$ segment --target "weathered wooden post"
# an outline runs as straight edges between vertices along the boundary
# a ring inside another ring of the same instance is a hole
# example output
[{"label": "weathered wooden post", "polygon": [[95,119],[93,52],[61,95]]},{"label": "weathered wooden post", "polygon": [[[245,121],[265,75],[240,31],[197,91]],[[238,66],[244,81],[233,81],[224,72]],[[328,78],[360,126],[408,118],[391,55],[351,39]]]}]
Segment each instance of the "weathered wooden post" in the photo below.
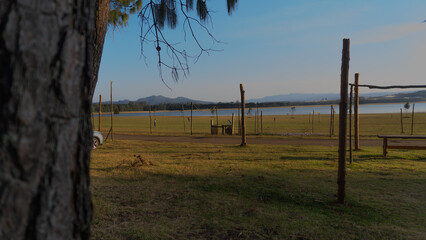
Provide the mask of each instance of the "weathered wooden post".
[{"label": "weathered wooden post", "polygon": [[102,99],[102,95],[99,95],[99,116],[98,114],[99,118],[99,124],[98,131],[101,131],[101,109]]},{"label": "weathered wooden post", "polygon": [[258,103],[256,104],[257,110],[257,128],[256,133],[257,133],[261,132],[259,131],[260,125],[260,117]]},{"label": "weathered wooden post", "polygon": [[336,112],[333,105],[333,119],[332,130],[332,134],[334,137],[335,127],[335,114]]},{"label": "weathered wooden post", "polygon": [[400,112],[401,126],[401,133],[404,133],[403,126],[403,117],[402,108],[400,108]]},{"label": "weathered wooden post", "polygon": [[112,90],[113,82],[111,79],[111,93],[110,91],[111,97],[110,95],[111,101],[111,138],[112,142],[114,140],[113,127],[113,94]]},{"label": "weathered wooden post", "polygon": [[191,133],[190,133],[192,136],[193,132],[193,102],[191,102],[191,116],[190,121],[191,119]]},{"label": "weathered wooden post", "polygon": [[331,104],[330,109],[330,127],[329,131],[330,129],[329,133],[330,137],[332,137],[332,133],[333,119],[333,107]]},{"label": "weathered wooden post", "polygon": [[254,133],[257,134],[257,125],[256,127],[257,121],[257,112],[255,112],[254,125]]},{"label": "weathered wooden post", "polygon": [[241,124],[240,109],[240,105],[237,100],[238,112],[238,135],[241,135]]},{"label": "weathered wooden post", "polygon": [[260,117],[261,123],[261,134],[263,134],[263,111],[261,111],[261,119]]},{"label": "weathered wooden post", "polygon": [[241,103],[241,129],[242,141],[241,146],[246,146],[246,131],[245,114],[245,92],[243,86],[243,84],[240,84]]},{"label": "weathered wooden post", "polygon": [[352,149],[352,111],[353,93],[353,85],[351,85],[350,90],[350,96],[349,113],[349,139],[350,157],[350,163],[351,165],[353,160]]},{"label": "weathered wooden post", "polygon": [[411,131],[411,135],[413,135],[414,131],[414,113],[415,105],[413,102],[412,112],[412,116]]},{"label": "weathered wooden post", "polygon": [[355,150],[360,150],[359,137],[359,73],[357,73],[355,74],[355,78],[354,101],[354,129],[355,133],[354,140],[355,141],[354,146]]},{"label": "weathered wooden post", "polygon": [[182,114],[183,122],[184,134],[186,131],[186,127],[185,124],[186,126],[185,122],[184,109],[184,105],[182,105]]},{"label": "weathered wooden post", "polygon": [[234,133],[234,113],[232,113],[231,123],[232,127],[232,134],[231,135],[235,134]]},{"label": "weathered wooden post", "polygon": [[151,105],[149,105],[149,122],[150,130],[150,134],[152,134],[152,122],[151,109]]},{"label": "weathered wooden post", "polygon": [[215,108],[216,110],[216,125],[219,126],[219,122],[218,113],[218,109],[217,104]]},{"label": "weathered wooden post", "polygon": [[349,62],[350,60],[350,39],[343,39],[342,61],[341,72],[341,88],[340,93],[339,116],[339,149],[338,156],[339,154],[338,171],[338,178],[337,182],[338,186],[338,203],[345,203],[345,195],[346,173],[346,156],[347,118],[348,87]]}]

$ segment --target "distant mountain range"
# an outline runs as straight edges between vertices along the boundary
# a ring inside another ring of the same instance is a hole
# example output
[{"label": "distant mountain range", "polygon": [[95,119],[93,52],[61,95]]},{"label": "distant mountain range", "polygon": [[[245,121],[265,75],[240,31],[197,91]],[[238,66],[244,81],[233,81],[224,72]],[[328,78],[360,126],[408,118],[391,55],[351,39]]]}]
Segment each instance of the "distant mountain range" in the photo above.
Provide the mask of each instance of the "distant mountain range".
[{"label": "distant mountain range", "polygon": [[[282,102],[312,102],[331,101],[340,99],[340,94],[334,93],[321,94],[309,93],[295,93],[293,94],[286,94],[270,96],[265,97],[256,99],[249,99],[245,102],[250,103]],[[386,92],[374,93],[360,94],[360,99],[370,102],[385,102],[398,100],[399,101],[426,101],[426,90],[421,91],[411,92],[402,92],[396,93]],[[144,98],[140,98],[135,101],[126,100],[122,100],[114,102],[116,104],[127,104],[130,102],[145,102],[150,105],[167,104],[189,104],[191,101],[195,104],[213,104],[213,102],[197,100],[192,99],[183,97],[171,98],[166,97],[159,95],[154,95]]]},{"label": "distant mountain range", "polygon": [[[326,93],[322,94],[306,93],[294,93],[290,94],[286,94],[269,96],[261,98],[255,99],[249,99],[245,102],[251,103],[250,102],[256,103],[273,102],[305,102],[324,101],[328,101],[340,99],[340,94],[336,93]],[[371,97],[381,97],[391,95],[395,95],[395,93],[383,92],[378,93],[374,93],[360,94],[360,97],[370,98]]]},{"label": "distant mountain range", "polygon": [[130,102],[145,102],[150,105],[167,104],[187,104],[192,102],[195,104],[207,104],[212,103],[207,101],[195,100],[183,97],[171,98],[166,97],[159,95],[155,95],[147,97],[143,98],[140,98],[135,101],[125,100],[121,100],[113,103],[118,104],[127,104]]}]

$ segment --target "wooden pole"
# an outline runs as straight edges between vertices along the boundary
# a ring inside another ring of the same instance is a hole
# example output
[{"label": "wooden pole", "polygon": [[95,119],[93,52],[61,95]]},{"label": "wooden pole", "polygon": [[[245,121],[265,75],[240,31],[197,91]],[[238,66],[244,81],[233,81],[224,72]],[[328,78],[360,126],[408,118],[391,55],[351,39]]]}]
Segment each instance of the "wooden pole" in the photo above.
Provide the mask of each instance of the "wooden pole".
[{"label": "wooden pole", "polygon": [[261,134],[263,134],[263,111],[261,111],[261,119],[260,117],[261,123]]},{"label": "wooden pole", "polygon": [[151,105],[149,105],[149,120],[150,130],[150,134],[152,134],[152,122],[151,109]]},{"label": "wooden pole", "polygon": [[256,104],[257,110],[257,129],[256,133],[257,133],[261,132],[259,130],[260,126],[259,122],[260,124],[260,117],[258,103]]},{"label": "wooden pole", "polygon": [[330,125],[329,134],[331,138],[332,136],[332,132],[333,118],[333,107],[331,104],[330,109]]},{"label": "wooden pole", "polygon": [[232,113],[231,123],[232,127],[232,134],[231,135],[235,134],[234,133],[234,113]]},{"label": "wooden pole", "polygon": [[112,86],[113,88],[113,82],[111,79],[111,89],[110,93],[111,103],[111,138],[112,142],[114,140],[113,127],[113,93],[112,88],[113,90]]},{"label": "wooden pole", "polygon": [[219,121],[218,118],[219,120],[218,115],[218,107],[217,106],[215,107],[216,111],[216,125],[219,126]]},{"label": "wooden pole", "polygon": [[332,130],[334,136],[335,133],[335,114],[336,112],[333,106],[333,129]]},{"label": "wooden pole", "polygon": [[402,108],[400,108],[400,112],[401,126],[401,133],[404,133],[403,124],[403,117]]},{"label": "wooden pole", "polygon": [[241,124],[240,109],[240,105],[237,100],[238,112],[238,135],[241,135]]},{"label": "wooden pole", "polygon": [[184,133],[186,130],[185,122],[184,109],[184,105],[182,105],[182,113],[183,123]]},{"label": "wooden pole", "polygon": [[351,165],[353,160],[352,149],[352,112],[353,94],[353,86],[351,86],[350,91],[350,96],[349,113],[349,139],[350,157],[350,163]]},{"label": "wooden pole", "polygon": [[99,95],[99,112],[98,110],[99,114],[99,122],[98,131],[101,131],[101,109],[102,99],[102,95]]},{"label": "wooden pole", "polygon": [[191,131],[190,135],[194,134],[193,133],[193,102],[191,102],[191,119],[190,117],[191,123]]},{"label": "wooden pole", "polygon": [[241,103],[241,125],[242,123],[241,129],[242,141],[241,146],[246,146],[246,131],[245,114],[245,92],[243,86],[243,84],[240,84]]},{"label": "wooden pole", "polygon": [[347,120],[347,113],[348,91],[348,79],[349,71],[350,49],[350,39],[343,39],[342,61],[341,72],[341,89],[340,93],[339,116],[339,149],[338,156],[339,154],[338,171],[338,178],[337,182],[338,186],[338,193],[337,195],[338,199],[338,203],[345,203],[345,195],[346,173],[346,156]]},{"label": "wooden pole", "polygon": [[254,132],[256,135],[257,131],[257,125],[256,127],[257,121],[257,112],[255,112],[254,127]]},{"label": "wooden pole", "polygon": [[355,133],[354,139],[355,143],[354,144],[355,150],[360,150],[359,137],[359,73],[356,73],[355,75],[355,79],[354,100],[354,129]]},{"label": "wooden pole", "polygon": [[411,135],[413,135],[414,131],[414,113],[415,105],[413,102],[412,112],[412,116],[411,131]]}]

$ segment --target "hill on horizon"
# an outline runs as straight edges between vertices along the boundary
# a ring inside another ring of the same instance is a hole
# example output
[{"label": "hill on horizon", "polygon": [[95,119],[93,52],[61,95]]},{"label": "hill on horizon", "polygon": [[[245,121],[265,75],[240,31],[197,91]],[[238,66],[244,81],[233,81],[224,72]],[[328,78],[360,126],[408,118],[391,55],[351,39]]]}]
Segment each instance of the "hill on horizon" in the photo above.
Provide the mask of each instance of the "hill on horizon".
[{"label": "hill on horizon", "polygon": [[[336,100],[340,99],[340,93],[292,93],[290,94],[284,94],[262,97],[264,98],[249,99],[245,102],[250,103],[256,103],[256,102],[260,103],[271,102],[310,102],[317,101],[332,100]],[[360,97],[368,98],[375,97],[380,97],[401,94],[408,94],[413,92],[402,92],[398,93],[384,92],[377,92],[375,93],[370,93],[360,94]]]},{"label": "hill on horizon", "polygon": [[[292,93],[290,94],[283,94],[279,95],[267,96],[262,98],[252,99],[248,99],[245,103],[255,103],[278,102],[305,102],[328,101],[338,100],[340,98],[340,94],[336,93],[327,93],[323,94],[311,93]],[[127,104],[130,102],[145,102],[150,105],[167,104],[189,104],[191,101],[195,104],[214,104],[215,102],[208,101],[196,100],[184,97],[171,98],[165,97],[161,95],[152,95],[152,96],[136,99],[138,100],[133,101],[126,99],[124,100],[114,101],[114,104]],[[360,94],[360,97],[372,101],[372,100],[389,99],[395,98],[406,99],[414,98],[415,99],[422,98],[426,98],[426,90],[420,90],[422,91],[400,92],[383,92]]]}]

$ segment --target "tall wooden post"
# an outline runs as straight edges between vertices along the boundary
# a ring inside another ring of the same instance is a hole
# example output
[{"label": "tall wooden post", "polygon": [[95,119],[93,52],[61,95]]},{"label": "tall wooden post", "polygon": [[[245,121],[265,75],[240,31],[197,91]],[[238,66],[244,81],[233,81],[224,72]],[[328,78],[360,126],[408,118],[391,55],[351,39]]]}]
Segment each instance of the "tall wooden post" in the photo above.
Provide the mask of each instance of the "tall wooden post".
[{"label": "tall wooden post", "polygon": [[99,116],[98,114],[99,118],[99,124],[98,131],[101,131],[101,109],[102,99],[102,95],[99,95]]},{"label": "tall wooden post", "polygon": [[235,134],[234,133],[234,113],[232,113],[231,123],[232,127],[232,134],[231,135]]},{"label": "tall wooden post", "polygon": [[113,82],[111,79],[111,88],[110,92],[111,104],[111,138],[112,142],[114,140],[113,127],[113,92],[112,90]]},{"label": "tall wooden post", "polygon": [[346,156],[347,118],[348,87],[349,68],[350,52],[350,39],[344,39],[343,42],[342,58],[341,75],[341,89],[340,93],[339,116],[339,149],[338,156],[339,154],[338,171],[338,178],[337,182],[338,186],[338,203],[345,203],[345,195],[346,173]]},{"label": "tall wooden post", "polygon": [[257,134],[257,120],[258,116],[257,118],[257,112],[255,112],[254,125],[254,133]]},{"label": "tall wooden post", "polygon": [[241,135],[241,124],[240,109],[240,105],[237,100],[238,112],[238,135]]},{"label": "tall wooden post", "polygon": [[335,114],[336,112],[333,105],[333,119],[332,130],[332,134],[334,137],[335,127]]},{"label": "tall wooden post", "polygon": [[411,135],[413,135],[414,131],[414,113],[415,105],[413,102],[412,112],[412,116],[411,131]]},{"label": "tall wooden post", "polygon": [[261,119],[260,117],[261,125],[261,134],[263,134],[263,111],[261,111]]},{"label": "tall wooden post", "polygon": [[150,130],[150,134],[152,134],[152,122],[151,109],[151,105],[149,105],[149,122]]},{"label": "tall wooden post", "polygon": [[194,134],[193,133],[193,102],[191,102],[191,119],[190,117],[191,125],[191,131],[190,135]]},{"label": "tall wooden post", "polygon": [[354,100],[354,132],[355,130],[354,141],[355,141],[354,146],[355,150],[360,150],[359,137],[359,73],[356,73],[355,75],[355,79]]},{"label": "tall wooden post", "polygon": [[185,122],[184,109],[184,105],[182,105],[182,113],[183,123],[184,133],[186,130]]},{"label": "tall wooden post", "polygon": [[401,133],[404,133],[403,124],[403,117],[402,108],[400,108],[400,112],[401,126]]},{"label": "tall wooden post", "polygon": [[256,104],[257,110],[257,126],[256,133],[257,133],[261,132],[259,130],[260,126],[259,122],[260,124],[260,117],[258,103]]},{"label": "tall wooden post", "polygon": [[351,165],[353,160],[352,151],[352,112],[353,94],[353,86],[351,86],[350,89],[350,96],[349,113],[349,139],[350,157],[350,163]]},{"label": "tall wooden post", "polygon": [[243,84],[240,84],[241,103],[241,129],[242,141],[241,146],[246,146],[246,131],[245,114],[245,92],[243,86]]},{"label": "tall wooden post", "polygon": [[333,107],[331,104],[330,109],[330,127],[329,131],[330,129],[329,133],[330,137],[332,137],[332,133],[333,119]]},{"label": "tall wooden post", "polygon": [[218,107],[217,106],[215,107],[216,111],[216,125],[219,126],[219,122],[218,113]]}]

